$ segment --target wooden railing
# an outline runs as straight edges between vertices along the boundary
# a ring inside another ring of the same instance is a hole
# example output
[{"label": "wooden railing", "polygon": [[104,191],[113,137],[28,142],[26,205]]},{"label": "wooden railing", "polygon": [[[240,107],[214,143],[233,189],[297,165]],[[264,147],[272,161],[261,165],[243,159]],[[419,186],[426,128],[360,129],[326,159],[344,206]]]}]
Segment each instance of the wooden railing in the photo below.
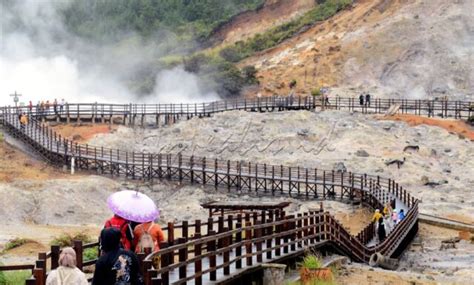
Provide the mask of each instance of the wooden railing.
[{"label": "wooden railing", "polygon": [[332,97],[329,103],[317,97],[307,96],[309,97],[268,97],[252,99],[240,99],[190,104],[115,104],[93,103],[69,103],[61,107],[52,105],[48,108],[32,107],[0,107],[0,121],[3,113],[15,113],[22,112],[42,117],[83,118],[92,118],[96,120],[113,116],[126,116],[132,122],[136,116],[154,115],[158,116],[162,115],[201,116],[207,116],[214,113],[234,110],[255,111],[295,110],[320,108],[325,109],[343,110],[355,112],[381,114],[387,112],[392,106],[399,106],[399,113],[436,117],[464,119],[474,116],[474,101],[426,100],[394,99],[385,99],[375,98],[368,104],[360,105],[357,98]]},{"label": "wooden railing", "polygon": [[[217,221],[219,231],[213,232],[214,221],[208,221],[207,234],[203,237],[203,223],[197,221],[191,226],[195,228],[194,236],[189,236],[190,223],[182,222],[182,237],[176,237],[173,223],[167,227],[169,244],[163,244],[162,250],[143,259],[143,271],[148,280],[159,279],[166,285],[166,277],[175,268],[180,268],[180,280],[197,280],[208,273],[211,281],[215,277],[215,273],[222,268],[225,276],[231,263],[236,265],[245,258],[247,264],[252,262],[252,255],[260,260],[260,255],[287,251],[288,247],[292,248],[311,240],[329,242],[358,261],[368,262],[371,254],[378,252],[390,256],[399,248],[417,222],[418,201],[393,180],[371,175],[287,166],[214,159],[176,154],[135,153],[122,150],[78,144],[64,138],[36,119],[41,117],[39,113],[32,113],[29,124],[25,126],[19,123],[17,109],[3,108],[0,112],[0,117],[5,129],[13,136],[25,142],[53,164],[69,166],[74,164],[77,169],[93,171],[104,175],[119,176],[134,179],[167,179],[251,192],[263,195],[286,196],[310,199],[332,199],[342,201],[357,201],[379,209],[385,204],[395,200],[398,208],[407,208],[407,217],[389,235],[384,242],[374,247],[366,246],[373,238],[374,231],[371,225],[355,237],[351,235],[332,217],[325,213],[311,213],[290,217],[256,218],[250,225],[238,218],[236,222],[228,222],[226,227],[221,216]],[[296,103],[287,101],[286,105],[269,105],[270,99],[254,101],[243,101],[245,111],[260,108],[305,108],[317,103],[309,97]],[[242,101],[204,104],[201,110],[214,112],[241,108]],[[46,261],[52,254],[40,257],[35,267],[36,280],[46,275]],[[148,114],[149,105],[107,105],[114,112],[128,106],[132,113],[141,108],[142,114]],[[182,112],[185,105],[158,105],[153,112]],[[162,259],[162,268],[154,271],[149,269],[153,255],[159,255]],[[193,262],[199,271],[192,276],[185,276],[185,266]],[[456,102],[456,117],[465,116],[465,105]],[[444,114],[451,114],[450,103],[441,104]],[[221,254],[225,257],[220,265],[210,258]],[[83,105],[86,114],[92,105],[78,104],[78,117]],[[247,251],[250,244],[258,250],[242,254],[242,245]],[[201,270],[204,258],[210,262],[210,269]],[[382,110],[385,106],[379,100],[374,110]],[[246,241],[238,240],[239,233],[251,239]],[[237,258],[230,260],[228,255],[231,249]],[[104,104],[99,108],[94,104],[94,110],[107,109]],[[176,264],[171,256],[176,255],[180,261]],[[405,102],[406,110],[410,110],[411,102]],[[260,249],[263,243],[270,245],[268,249]],[[218,245],[226,245],[217,247],[211,240],[218,240]],[[349,101],[349,109],[357,107]],[[58,254],[55,248],[54,261]],[[94,111],[88,115],[97,115]]]}]

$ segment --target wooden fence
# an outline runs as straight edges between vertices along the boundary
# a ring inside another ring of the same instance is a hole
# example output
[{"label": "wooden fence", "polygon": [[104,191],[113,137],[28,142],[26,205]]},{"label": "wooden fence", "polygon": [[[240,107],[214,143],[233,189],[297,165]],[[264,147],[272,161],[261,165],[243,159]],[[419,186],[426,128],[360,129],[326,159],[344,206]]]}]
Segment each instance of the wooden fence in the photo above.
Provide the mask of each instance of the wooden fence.
[{"label": "wooden fence", "polygon": [[[189,223],[183,221],[181,238],[176,238],[173,224],[167,228],[169,243],[163,244],[162,250],[143,258],[143,270],[148,284],[182,283],[190,279],[199,285],[205,275],[211,282],[219,271],[223,279],[230,274],[229,267],[238,272],[244,259],[248,269],[255,263],[260,263],[264,254],[268,261],[288,251],[297,252],[301,245],[316,246],[323,242],[331,244],[357,261],[368,262],[370,255],[376,252],[391,256],[407,244],[403,243],[417,227],[418,201],[393,180],[371,175],[308,168],[214,159],[176,154],[135,153],[122,150],[91,146],[75,143],[62,137],[38,120],[51,115],[32,111],[30,122],[26,126],[19,123],[17,109],[3,108],[0,113],[1,124],[13,136],[29,145],[51,163],[99,173],[105,175],[147,180],[166,179],[225,188],[242,192],[251,192],[261,195],[286,196],[309,199],[361,202],[377,209],[390,202],[407,211],[407,216],[389,235],[385,241],[375,246],[367,245],[374,239],[374,231],[371,224],[356,236],[352,236],[327,212],[310,212],[302,215],[273,217],[268,213],[261,214],[252,223],[237,216],[237,221],[223,225],[223,217],[219,217],[217,231],[212,231],[208,220],[207,233],[204,237],[201,220],[195,222],[193,239],[189,235]],[[137,114],[148,114],[161,115],[166,114],[192,116],[188,109],[192,105],[157,105],[154,110],[148,111],[150,105],[115,105],[77,104],[76,120],[88,115],[95,121],[104,114],[112,122],[115,115],[122,110],[125,121]],[[298,99],[297,103],[286,99],[271,98],[263,100],[221,102],[202,105],[199,112],[197,103],[193,114],[200,116],[208,115],[218,111],[240,109],[250,111],[262,108],[303,109],[318,105],[312,98]],[[42,254],[34,268],[35,284],[42,284],[46,275],[46,260],[51,259],[51,269],[56,265],[57,248],[50,252]],[[471,110],[465,111],[465,104],[439,104],[445,115],[460,118],[471,114]],[[160,256],[162,265],[159,270],[150,269],[151,260],[154,256]],[[360,107],[379,112],[388,106],[380,100],[374,107]],[[405,110],[411,110],[408,106],[418,106],[417,112],[424,109],[417,103],[413,105],[409,102],[404,105]],[[76,244],[76,250],[97,246],[97,243],[88,245]],[[194,266],[195,273],[187,274],[190,264]],[[357,108],[350,99],[347,109]],[[67,110],[69,120],[73,115],[69,104]],[[56,108],[56,118],[64,119]],[[170,256],[178,256],[178,263]],[[208,269],[203,269],[203,264],[208,264]],[[345,105],[339,102],[339,108]],[[100,111],[108,109],[108,113]]]},{"label": "wooden fence", "polygon": [[106,122],[113,123],[114,119],[119,123],[135,125],[145,125],[149,124],[160,125],[165,125],[173,123],[182,118],[189,119],[193,117],[209,116],[215,113],[234,110],[269,112],[273,111],[315,109],[322,110],[326,109],[337,110],[342,110],[367,114],[381,114],[385,113],[394,106],[398,107],[398,113],[435,117],[462,119],[467,119],[474,115],[474,102],[468,101],[427,100],[389,99],[374,99],[370,103],[360,104],[357,98],[351,98],[335,97],[326,102],[316,97],[266,97],[254,99],[239,99],[196,104],[105,104],[99,103],[67,104],[60,106],[45,108],[35,107],[4,107],[0,108],[0,122],[4,113],[27,113],[45,120],[51,120],[71,122],[76,121]]}]

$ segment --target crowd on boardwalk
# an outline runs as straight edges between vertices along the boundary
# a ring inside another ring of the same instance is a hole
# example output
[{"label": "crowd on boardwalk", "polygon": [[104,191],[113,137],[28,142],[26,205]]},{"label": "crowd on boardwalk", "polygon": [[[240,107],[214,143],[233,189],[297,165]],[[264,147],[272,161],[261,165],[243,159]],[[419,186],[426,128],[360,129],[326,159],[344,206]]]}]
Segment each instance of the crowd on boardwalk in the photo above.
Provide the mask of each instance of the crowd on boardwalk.
[{"label": "crowd on boardwalk", "polygon": [[376,209],[374,215],[373,213],[372,221],[374,225],[376,236],[376,242],[382,243],[389,233],[394,229],[397,224],[405,218],[405,214],[403,209],[398,210],[393,208],[389,202],[384,207],[382,211],[380,209]]}]

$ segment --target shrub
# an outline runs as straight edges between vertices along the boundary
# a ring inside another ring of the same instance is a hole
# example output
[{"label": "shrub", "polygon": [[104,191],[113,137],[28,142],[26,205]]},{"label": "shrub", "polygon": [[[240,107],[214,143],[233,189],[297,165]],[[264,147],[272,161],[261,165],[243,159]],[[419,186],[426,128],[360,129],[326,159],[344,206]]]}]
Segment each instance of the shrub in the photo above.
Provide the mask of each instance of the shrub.
[{"label": "shrub", "polygon": [[320,88],[315,88],[311,90],[311,94],[314,98],[315,97],[321,96],[321,92]]},{"label": "shrub", "polygon": [[299,263],[299,266],[302,267],[310,269],[317,269],[322,267],[322,263],[321,259],[317,256],[312,254],[308,254],[310,255],[306,255],[301,263]]},{"label": "shrub", "polygon": [[253,66],[245,66],[242,70],[243,75],[245,80],[247,84],[257,84],[259,83],[256,77],[257,71],[257,69]]},{"label": "shrub", "polygon": [[88,243],[92,241],[92,239],[87,234],[80,232],[82,233],[77,233],[73,235],[67,233],[63,233],[63,234],[59,236],[54,238],[51,242],[51,245],[59,245],[60,247],[64,247],[73,246],[73,241],[78,240],[85,242],[83,243]]},{"label": "shrub", "polygon": [[94,248],[88,248],[84,250],[83,254],[84,262],[86,262],[98,258],[98,248],[96,247],[92,247]]},{"label": "shrub", "polygon": [[30,242],[30,240],[22,238],[15,238],[9,241],[5,244],[4,251],[7,251],[21,246],[29,242]]},{"label": "shrub", "polygon": [[292,89],[295,87],[296,87],[297,83],[298,82],[294,79],[292,80],[291,80],[289,84],[289,88]]}]

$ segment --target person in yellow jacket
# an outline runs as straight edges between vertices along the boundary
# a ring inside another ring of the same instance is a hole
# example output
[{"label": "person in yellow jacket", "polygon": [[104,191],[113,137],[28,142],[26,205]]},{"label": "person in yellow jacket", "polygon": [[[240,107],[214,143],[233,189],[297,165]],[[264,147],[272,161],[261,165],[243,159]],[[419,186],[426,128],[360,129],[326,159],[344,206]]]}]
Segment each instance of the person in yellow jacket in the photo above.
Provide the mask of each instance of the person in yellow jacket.
[{"label": "person in yellow jacket", "polygon": [[20,123],[23,125],[27,125],[28,123],[28,118],[26,114],[22,114],[20,118]]},{"label": "person in yellow jacket", "polygon": [[379,209],[376,209],[372,219],[372,223],[373,222],[377,224],[379,220],[379,219],[383,217],[382,214],[381,214]]}]

